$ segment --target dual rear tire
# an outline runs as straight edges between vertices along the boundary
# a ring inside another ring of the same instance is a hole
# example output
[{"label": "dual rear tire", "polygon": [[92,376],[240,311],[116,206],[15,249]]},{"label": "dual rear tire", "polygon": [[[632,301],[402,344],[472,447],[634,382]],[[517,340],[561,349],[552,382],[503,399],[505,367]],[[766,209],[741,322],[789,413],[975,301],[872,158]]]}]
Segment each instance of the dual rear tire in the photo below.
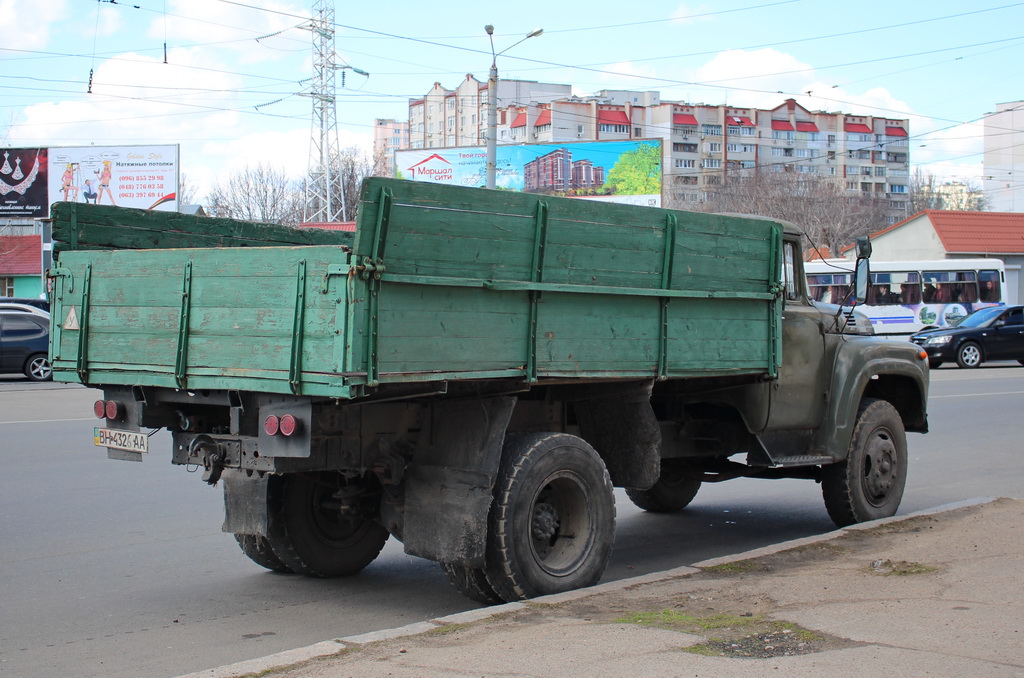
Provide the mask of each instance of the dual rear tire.
[{"label": "dual rear tire", "polygon": [[319,473],[272,476],[268,485],[268,535],[236,535],[240,548],[253,562],[272,571],[284,573],[291,572],[309,576],[326,578],[352,575],[362,570],[378,556],[389,536],[388,531],[373,519],[355,512],[341,510],[341,499],[350,493],[351,484],[340,473]]}]

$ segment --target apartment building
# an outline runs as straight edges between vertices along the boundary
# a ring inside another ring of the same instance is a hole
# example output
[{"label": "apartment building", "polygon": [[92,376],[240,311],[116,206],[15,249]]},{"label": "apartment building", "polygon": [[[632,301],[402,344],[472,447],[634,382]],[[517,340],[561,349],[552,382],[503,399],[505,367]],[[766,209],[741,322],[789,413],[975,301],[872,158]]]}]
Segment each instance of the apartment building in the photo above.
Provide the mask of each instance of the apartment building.
[{"label": "apartment building", "polygon": [[[406,148],[417,149],[479,145],[484,144],[487,116],[488,83],[469,74],[453,91],[436,82],[423,98],[409,100],[409,121],[410,143]],[[543,104],[570,96],[572,86],[519,80],[499,80],[496,94],[499,126],[507,123],[505,117],[522,105]]]},{"label": "apartment building", "polygon": [[[586,98],[568,94],[569,86],[508,80],[509,89],[499,89],[496,136],[499,144],[530,144],[609,140],[660,139],[663,151],[663,205],[678,207],[707,199],[707,194],[758,172],[790,172],[826,177],[842,183],[850,197],[869,196],[886,202],[892,224],[906,217],[909,179],[909,120],[809,110],[789,98],[773,109],[762,109],[663,101],[657,91],[604,90]],[[410,101],[411,148],[483,145],[486,138],[486,85],[469,76],[454,92],[437,84],[423,99]],[[566,179],[574,171],[562,166]]]},{"label": "apartment building", "polygon": [[986,116],[984,124],[984,169],[983,188],[989,210],[997,212],[1024,212],[1024,100],[997,104],[996,111]]},{"label": "apartment building", "polygon": [[375,123],[373,153],[375,170],[389,177],[395,175],[395,162],[394,150],[409,148],[409,126],[407,121],[398,121],[391,119],[377,119]]}]

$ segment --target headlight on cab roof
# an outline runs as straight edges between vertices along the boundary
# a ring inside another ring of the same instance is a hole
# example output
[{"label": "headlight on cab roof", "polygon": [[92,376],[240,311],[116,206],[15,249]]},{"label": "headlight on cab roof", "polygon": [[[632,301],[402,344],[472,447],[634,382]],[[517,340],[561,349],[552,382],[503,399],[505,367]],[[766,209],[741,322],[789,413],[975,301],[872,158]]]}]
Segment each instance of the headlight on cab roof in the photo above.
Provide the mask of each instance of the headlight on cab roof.
[{"label": "headlight on cab roof", "polygon": [[944,335],[932,337],[927,339],[926,344],[929,345],[941,345],[949,343],[951,339],[951,335]]}]

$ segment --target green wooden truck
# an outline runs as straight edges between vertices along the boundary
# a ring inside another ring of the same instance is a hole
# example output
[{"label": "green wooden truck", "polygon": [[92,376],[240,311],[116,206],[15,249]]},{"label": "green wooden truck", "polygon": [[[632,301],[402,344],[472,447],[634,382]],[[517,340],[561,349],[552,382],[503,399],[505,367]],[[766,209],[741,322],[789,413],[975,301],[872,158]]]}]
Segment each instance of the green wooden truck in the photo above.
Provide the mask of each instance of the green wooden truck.
[{"label": "green wooden truck", "polygon": [[839,526],[894,514],[901,500],[907,471],[906,431],[926,432],[927,362],[912,344],[875,339],[848,309],[813,304],[806,295],[798,228],[767,219],[694,213],[374,178],[363,185],[355,233],[319,231],[62,202],[51,210],[57,254],[53,271],[51,357],[55,379],[101,388],[94,442],[115,459],[141,460],[149,450],[150,430],[170,429],[173,463],[203,467],[205,481],[224,486],[226,531],[234,534],[245,555],[268,569],[324,577],[354,574],[375,559],[390,534],[401,540],[407,553],[438,561],[459,591],[480,602],[510,601],[591,585],[600,579],[612,548],[615,515],[613,487],[623,487],[635,505],[652,512],[685,508],[703,483],[739,478],[804,478],[821,482],[827,511]]}]

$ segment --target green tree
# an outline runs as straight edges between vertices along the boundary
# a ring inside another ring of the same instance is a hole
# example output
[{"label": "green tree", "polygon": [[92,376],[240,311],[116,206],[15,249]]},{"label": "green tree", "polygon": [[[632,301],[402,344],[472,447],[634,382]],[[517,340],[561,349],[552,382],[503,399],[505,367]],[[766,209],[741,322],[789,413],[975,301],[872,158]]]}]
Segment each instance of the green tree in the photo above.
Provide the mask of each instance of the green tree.
[{"label": "green tree", "polygon": [[605,191],[612,194],[629,195],[660,194],[661,190],[661,153],[659,144],[645,143],[622,155],[609,172],[604,187]]}]

